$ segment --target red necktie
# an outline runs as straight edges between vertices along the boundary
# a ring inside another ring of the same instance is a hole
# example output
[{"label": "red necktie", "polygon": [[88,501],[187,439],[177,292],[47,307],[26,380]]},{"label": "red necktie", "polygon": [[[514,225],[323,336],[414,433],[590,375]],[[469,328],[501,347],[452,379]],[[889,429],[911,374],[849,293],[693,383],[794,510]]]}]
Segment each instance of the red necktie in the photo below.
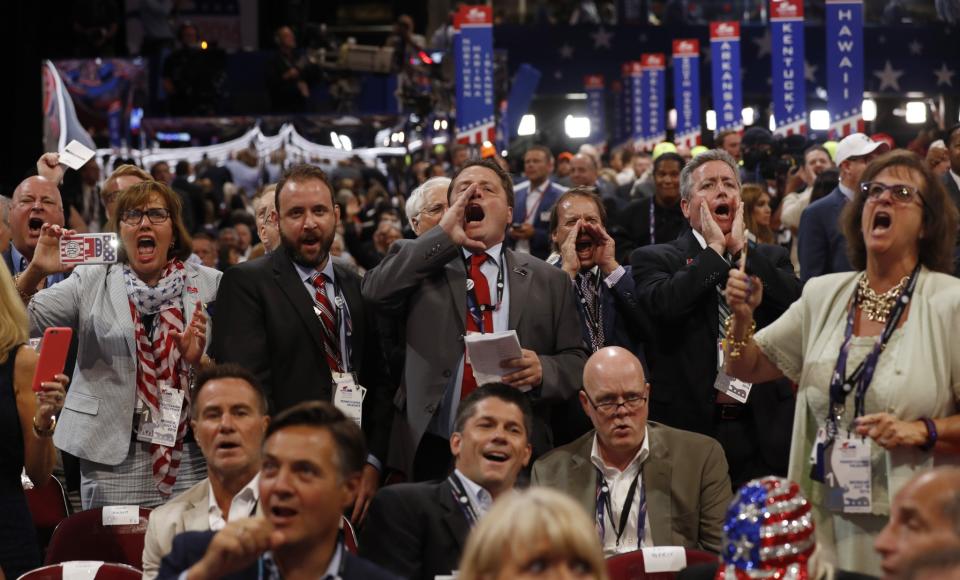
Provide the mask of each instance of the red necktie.
[{"label": "red necktie", "polygon": [[[485,254],[472,255],[470,261],[470,279],[473,283],[472,300],[468,299],[466,318],[466,328],[468,332],[481,332],[478,319],[482,318],[483,332],[488,333],[493,332],[493,314],[491,302],[489,285],[486,277],[480,270],[481,265],[489,257]],[[461,400],[468,396],[477,386],[471,365],[467,363],[465,358],[463,378],[461,385]]]},{"label": "red necktie", "polygon": [[339,332],[334,314],[334,309],[325,292],[326,281],[324,274],[317,274],[312,282],[316,290],[314,298],[319,318],[322,324],[324,349],[327,362],[330,369],[335,372],[344,372],[341,360]]}]

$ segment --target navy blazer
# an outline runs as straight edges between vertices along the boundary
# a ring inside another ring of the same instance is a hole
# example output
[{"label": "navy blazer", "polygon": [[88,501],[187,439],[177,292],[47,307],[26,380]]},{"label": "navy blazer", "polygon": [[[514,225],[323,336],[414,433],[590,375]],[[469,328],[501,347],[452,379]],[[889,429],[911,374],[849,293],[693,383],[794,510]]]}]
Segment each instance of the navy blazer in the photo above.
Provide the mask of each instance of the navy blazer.
[{"label": "navy blazer", "polygon": [[[541,259],[546,259],[550,252],[549,226],[551,209],[558,199],[567,189],[550,180],[537,209],[532,223],[534,227],[534,235],[530,240],[530,246],[531,254]],[[530,190],[530,182],[527,180],[514,186],[515,200],[513,210],[513,223],[523,223],[526,219],[526,206],[527,196]],[[507,239],[511,248],[515,247],[515,242],[508,234]]]},{"label": "navy blazer", "polygon": [[[174,537],[171,552],[162,559],[157,578],[161,580],[177,580],[180,575],[203,558],[216,532],[209,531],[190,531],[181,533]],[[343,580],[399,580],[399,578],[377,566],[350,553],[344,548],[342,553],[343,561],[343,574],[339,577]],[[222,577],[227,580],[260,580],[258,562],[238,572]]]},{"label": "navy blazer", "polygon": [[798,237],[798,248],[800,267],[800,280],[804,283],[810,278],[826,274],[853,270],[847,256],[847,243],[839,225],[840,216],[848,200],[837,186],[831,193],[808,206],[801,215]]}]

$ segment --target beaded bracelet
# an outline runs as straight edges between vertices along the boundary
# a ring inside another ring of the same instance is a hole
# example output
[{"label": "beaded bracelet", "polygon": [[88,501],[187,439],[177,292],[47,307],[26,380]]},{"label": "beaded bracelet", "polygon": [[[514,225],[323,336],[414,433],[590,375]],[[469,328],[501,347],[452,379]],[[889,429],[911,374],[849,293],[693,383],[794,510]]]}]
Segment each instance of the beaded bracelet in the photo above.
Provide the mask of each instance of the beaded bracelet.
[{"label": "beaded bracelet", "polygon": [[736,360],[741,356],[745,347],[754,335],[756,327],[756,322],[752,320],[750,326],[745,336],[740,341],[730,337],[732,329],[733,315],[729,315],[724,322],[724,332],[723,347],[726,352],[729,360]]},{"label": "beaded bracelet", "polygon": [[926,426],[928,433],[926,442],[918,446],[921,451],[930,451],[935,445],[938,439],[938,433],[934,421],[928,417],[921,417],[920,419]]}]

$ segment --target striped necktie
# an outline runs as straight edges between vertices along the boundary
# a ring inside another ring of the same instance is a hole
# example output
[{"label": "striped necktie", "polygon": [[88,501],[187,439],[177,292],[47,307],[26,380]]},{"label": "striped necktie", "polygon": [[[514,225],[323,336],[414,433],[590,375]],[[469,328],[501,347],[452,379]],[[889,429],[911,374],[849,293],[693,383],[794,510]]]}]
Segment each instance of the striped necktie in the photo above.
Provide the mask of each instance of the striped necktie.
[{"label": "striped necktie", "polygon": [[315,311],[321,323],[325,356],[330,370],[336,372],[344,372],[340,349],[339,332],[334,308],[325,292],[326,278],[322,273],[317,273],[311,282],[316,289],[314,297]]}]

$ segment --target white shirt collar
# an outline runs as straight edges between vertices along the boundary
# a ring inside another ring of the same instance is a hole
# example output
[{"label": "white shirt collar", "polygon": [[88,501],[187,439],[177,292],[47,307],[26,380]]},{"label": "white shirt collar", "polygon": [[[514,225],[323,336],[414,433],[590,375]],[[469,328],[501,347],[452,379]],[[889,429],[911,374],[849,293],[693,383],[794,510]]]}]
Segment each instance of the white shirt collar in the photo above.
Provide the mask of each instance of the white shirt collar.
[{"label": "white shirt collar", "polygon": [[838,183],[838,187],[842,194],[846,197],[848,201],[852,200],[855,192],[841,183]]},{"label": "white shirt collar", "polygon": [[482,515],[491,508],[493,500],[492,495],[487,490],[464,475],[459,469],[455,469],[455,474],[463,484],[469,499],[473,504],[478,514]]},{"label": "white shirt collar", "polygon": [[706,249],[707,245],[705,239],[702,234],[695,229],[691,227],[691,230],[694,236],[697,240],[702,249]]},{"label": "white shirt collar", "polygon": [[598,436],[594,434],[590,458],[594,466],[601,471],[605,478],[612,478],[618,474],[626,472],[640,466],[646,460],[649,455],[650,450],[649,445],[649,430],[645,425],[644,430],[644,435],[642,444],[627,468],[621,471],[615,467],[609,466],[604,462],[600,454]]},{"label": "white shirt collar", "polygon": [[[314,276],[317,272],[316,268],[312,268],[293,262],[294,265],[302,281],[306,284],[311,284]],[[333,265],[333,258],[332,254],[327,257],[326,263],[320,272],[325,275],[328,281],[335,283],[335,275]]]},{"label": "white shirt collar", "polygon": [[208,512],[211,528],[215,531],[222,528],[226,521],[252,515],[252,511],[259,500],[259,472],[231,499],[230,512],[227,518],[224,518],[214,495],[213,487],[208,478]]},{"label": "white shirt collar", "polygon": [[[502,249],[503,241],[485,250],[485,252],[497,267],[501,267],[500,260],[502,253]],[[468,259],[474,254],[465,248],[462,248],[462,252],[465,259]]]},{"label": "white shirt collar", "polygon": [[959,175],[951,169],[949,170],[948,170],[950,175],[956,184],[959,189],[960,187],[960,175]]}]

